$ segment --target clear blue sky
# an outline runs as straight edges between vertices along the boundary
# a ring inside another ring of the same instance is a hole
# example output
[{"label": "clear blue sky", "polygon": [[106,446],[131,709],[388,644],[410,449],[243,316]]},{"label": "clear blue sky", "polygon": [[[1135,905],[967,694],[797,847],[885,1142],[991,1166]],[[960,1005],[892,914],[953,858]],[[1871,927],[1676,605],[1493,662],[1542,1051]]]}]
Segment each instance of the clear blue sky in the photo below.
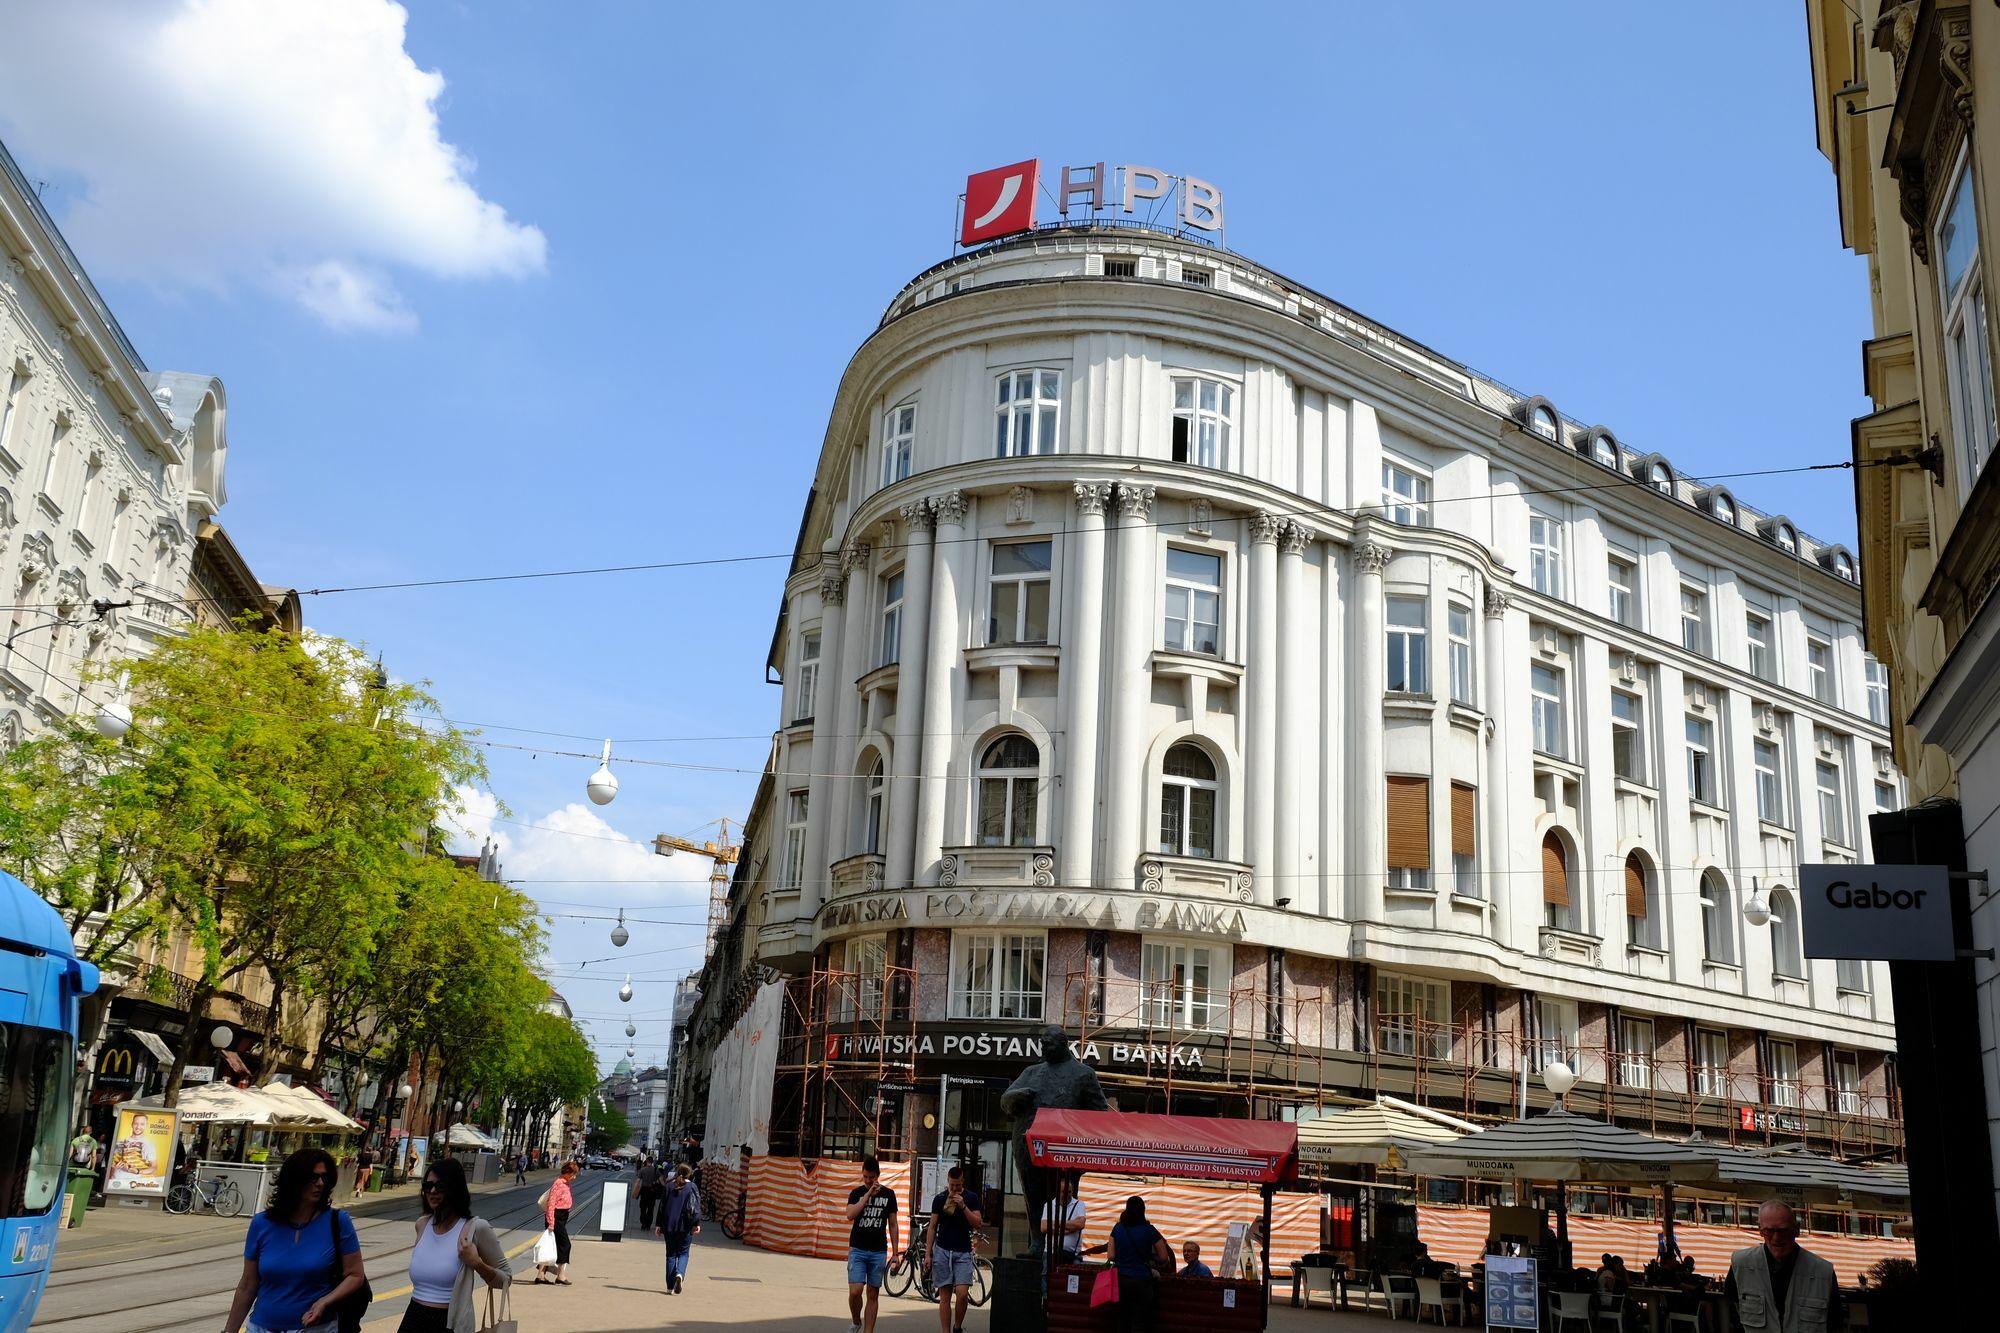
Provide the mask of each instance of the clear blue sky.
[{"label": "clear blue sky", "polygon": [[[342,35],[255,34],[250,0],[110,0],[79,15],[55,0],[25,0],[43,41],[0,54],[0,135],[36,176],[128,331],[152,366],[217,373],[231,395],[228,527],[263,579],[304,587],[789,551],[839,373],[902,280],[948,254],[955,197],[967,172],[1018,160],[1138,162],[1208,178],[1226,191],[1231,248],[1695,473],[1844,459],[1867,321],[1864,265],[1840,249],[1830,168],[1815,150],[1803,6],[1792,0],[1675,5],[1458,3],[1039,7],[415,3],[400,38],[384,0],[341,0]],[[778,703],[763,666],[781,589],[782,561],[701,570],[308,598],[309,624],[377,647],[398,676],[429,678],[450,717],[614,739],[769,735]],[[745,813],[766,740],[633,745],[620,753],[731,769],[628,768],[604,830],[573,812],[591,762],[493,749],[491,785],[519,821],[566,826],[568,835],[505,823],[510,869],[555,912],[633,909],[650,918],[694,921],[705,885],[546,881],[701,874],[617,844]],[[695,927],[639,925],[625,954],[639,983],[640,1063],[662,1054],[667,981],[699,960]],[[1813,534],[1852,543],[1851,479],[1838,473],[1736,485],[1746,503],[1785,511]],[[433,132],[470,162],[414,153],[379,171],[367,136],[398,115],[428,125],[408,64],[443,76]],[[612,1060],[621,1053],[620,959],[560,980]],[[556,919],[553,957],[566,964],[612,955],[605,924]],[[165,53],[203,66],[177,93],[131,75]],[[492,729],[486,739],[574,750],[595,746]],[[312,90],[316,78],[370,93],[345,109]]]}]

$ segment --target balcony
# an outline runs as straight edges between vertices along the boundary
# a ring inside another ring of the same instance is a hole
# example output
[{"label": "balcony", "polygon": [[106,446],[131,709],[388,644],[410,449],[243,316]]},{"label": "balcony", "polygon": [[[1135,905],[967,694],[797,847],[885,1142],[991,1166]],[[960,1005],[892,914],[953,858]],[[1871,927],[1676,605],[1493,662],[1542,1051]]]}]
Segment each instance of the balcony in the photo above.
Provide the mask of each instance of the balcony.
[{"label": "balcony", "polygon": [[830,899],[856,894],[880,892],[884,883],[886,859],[882,854],[867,853],[849,857],[831,865]]},{"label": "balcony", "polygon": [[1012,888],[1052,887],[1055,883],[1055,848],[1046,846],[965,846],[943,848],[939,882],[941,887]]},{"label": "balcony", "polygon": [[1255,878],[1251,866],[1205,858],[1156,853],[1141,858],[1139,888],[1142,892],[1249,903],[1253,899]]}]

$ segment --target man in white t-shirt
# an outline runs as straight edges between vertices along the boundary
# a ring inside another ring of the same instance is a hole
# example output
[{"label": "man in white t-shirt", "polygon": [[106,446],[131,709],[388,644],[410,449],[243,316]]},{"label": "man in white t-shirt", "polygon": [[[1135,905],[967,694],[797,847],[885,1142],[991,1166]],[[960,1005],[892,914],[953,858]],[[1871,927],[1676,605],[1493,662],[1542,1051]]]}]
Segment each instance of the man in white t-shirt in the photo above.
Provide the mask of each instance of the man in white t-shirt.
[{"label": "man in white t-shirt", "polygon": [[1087,1217],[1087,1206],[1076,1194],[1075,1180],[1066,1174],[1061,1179],[1057,1198],[1050,1201],[1040,1230],[1046,1235],[1054,1234],[1059,1250],[1058,1263],[1080,1263],[1084,1229]]}]

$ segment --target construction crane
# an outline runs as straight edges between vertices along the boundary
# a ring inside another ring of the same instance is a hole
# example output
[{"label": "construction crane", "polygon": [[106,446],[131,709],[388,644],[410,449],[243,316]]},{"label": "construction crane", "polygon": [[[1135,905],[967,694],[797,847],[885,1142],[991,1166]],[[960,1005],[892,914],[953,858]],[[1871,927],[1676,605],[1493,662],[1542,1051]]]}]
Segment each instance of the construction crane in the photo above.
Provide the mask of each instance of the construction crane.
[{"label": "construction crane", "polygon": [[719,839],[699,843],[664,833],[656,836],[654,843],[656,854],[666,856],[678,851],[709,857],[713,862],[706,943],[704,957],[713,952],[718,937],[727,923],[729,890],[731,873],[729,868],[738,861],[741,848],[729,840],[730,821],[725,817],[719,821]]}]

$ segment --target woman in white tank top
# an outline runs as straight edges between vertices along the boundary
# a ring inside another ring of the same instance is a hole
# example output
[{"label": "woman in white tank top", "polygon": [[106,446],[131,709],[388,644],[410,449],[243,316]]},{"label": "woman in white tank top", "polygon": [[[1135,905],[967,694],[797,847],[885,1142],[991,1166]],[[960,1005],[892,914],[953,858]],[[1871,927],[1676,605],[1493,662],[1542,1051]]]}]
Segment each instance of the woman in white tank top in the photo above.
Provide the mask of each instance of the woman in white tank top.
[{"label": "woman in white tank top", "polygon": [[504,1287],[510,1280],[509,1266],[489,1223],[472,1216],[469,1192],[462,1164],[448,1158],[428,1163],[422,1182],[423,1217],[419,1219],[409,1267],[412,1294],[398,1333],[477,1333],[472,1299],[472,1279],[475,1274],[490,1287]]}]

